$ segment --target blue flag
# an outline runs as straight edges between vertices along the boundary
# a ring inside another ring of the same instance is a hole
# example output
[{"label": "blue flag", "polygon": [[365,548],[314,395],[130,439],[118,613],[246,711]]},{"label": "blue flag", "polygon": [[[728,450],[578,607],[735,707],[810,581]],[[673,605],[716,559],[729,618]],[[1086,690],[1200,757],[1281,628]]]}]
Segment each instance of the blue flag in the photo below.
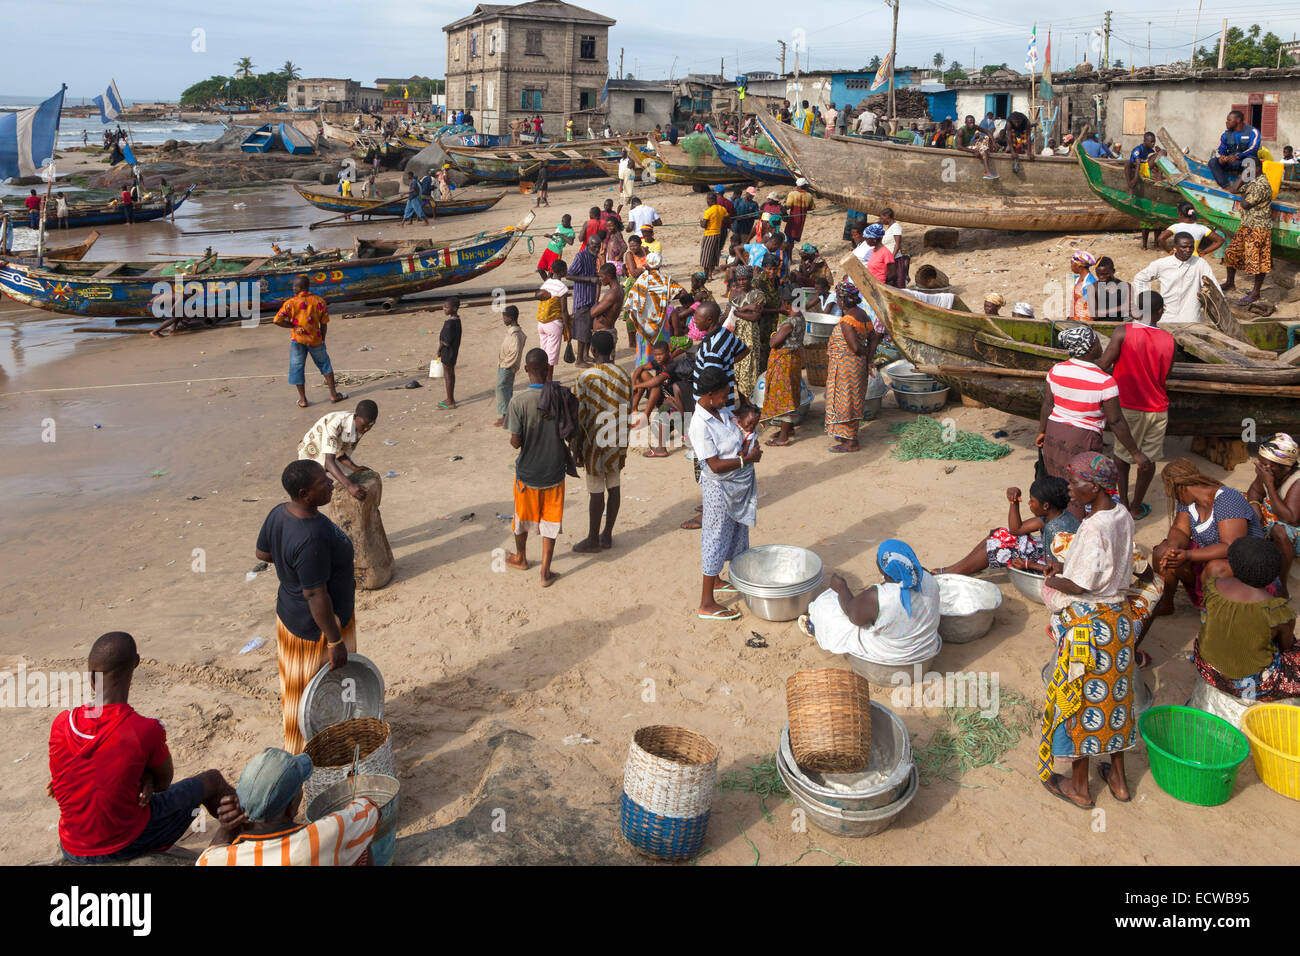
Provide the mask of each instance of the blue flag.
[{"label": "blue flag", "polygon": [[99,107],[101,115],[101,122],[106,124],[114,120],[122,111],[122,101],[114,80],[112,80],[104,95],[93,97],[93,102]]},{"label": "blue flag", "polygon": [[42,166],[53,157],[66,85],[60,92],[36,107],[18,112],[0,115],[0,179],[35,175]]},{"label": "blue flag", "polygon": [[133,153],[129,144],[124,142],[122,145],[123,147],[123,154],[125,159],[130,165],[135,166],[137,165],[137,161]]}]

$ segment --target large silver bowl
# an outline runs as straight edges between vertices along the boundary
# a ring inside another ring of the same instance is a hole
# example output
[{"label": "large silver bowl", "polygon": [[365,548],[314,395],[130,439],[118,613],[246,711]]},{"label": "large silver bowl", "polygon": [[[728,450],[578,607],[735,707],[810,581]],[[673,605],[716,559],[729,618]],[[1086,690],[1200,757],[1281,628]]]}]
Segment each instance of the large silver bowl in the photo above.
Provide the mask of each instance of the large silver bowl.
[{"label": "large silver bowl", "polygon": [[[782,733],[778,759],[789,774],[789,788],[798,790],[811,800],[832,808],[853,811],[876,809],[888,805],[901,797],[906,789],[913,763],[912,751],[907,728],[899,716],[877,702],[871,701],[871,745],[869,762],[864,771],[854,774],[827,774],[803,771],[798,766],[790,746],[788,724]],[[831,783],[850,789],[836,789]]]},{"label": "large silver bowl", "polygon": [[806,321],[805,330],[805,342],[824,343],[828,341],[834,328],[841,320],[840,316],[814,312],[805,312],[804,317]]},{"label": "large silver bowl", "polygon": [[[998,587],[991,582],[963,575],[943,574],[935,576],[940,589],[941,609],[939,632],[944,641],[950,643],[966,643],[982,637],[992,628],[996,611],[1002,603],[1002,595]],[[948,614],[942,609],[957,603],[972,603],[977,609],[965,614]]]},{"label": "large silver bowl", "polygon": [[789,545],[767,545],[750,549],[730,561],[729,579],[742,595],[751,612],[762,619],[776,622],[793,620],[805,613],[823,583],[823,567],[820,558],[811,550]]},{"label": "large silver bowl", "polygon": [[947,404],[950,391],[948,387],[938,386],[936,382],[931,389],[919,390],[908,390],[901,388],[896,384],[893,388],[895,401],[901,410],[915,413],[924,414],[932,413],[941,410]]},{"label": "large silver bowl", "polygon": [[829,806],[809,796],[792,784],[792,779],[782,762],[777,761],[778,773],[797,804],[805,811],[808,821],[828,832],[849,837],[865,837],[881,832],[891,826],[914,797],[919,787],[919,774],[915,765],[911,766],[907,785],[903,795],[896,800],[882,807],[861,811],[844,810]]},{"label": "large silver bowl", "polygon": [[920,664],[921,674],[925,674],[938,655],[937,651],[932,655],[915,661],[893,664],[889,664],[873,661],[850,654],[846,654],[851,669],[866,679],[872,684],[883,687],[897,686],[894,680],[896,674],[901,673],[906,674],[909,680],[914,678],[916,665]]},{"label": "large silver bowl", "polygon": [[1008,567],[1007,570],[1012,584],[1021,595],[1033,602],[1040,604],[1044,604],[1042,589],[1044,581],[1044,574]]}]

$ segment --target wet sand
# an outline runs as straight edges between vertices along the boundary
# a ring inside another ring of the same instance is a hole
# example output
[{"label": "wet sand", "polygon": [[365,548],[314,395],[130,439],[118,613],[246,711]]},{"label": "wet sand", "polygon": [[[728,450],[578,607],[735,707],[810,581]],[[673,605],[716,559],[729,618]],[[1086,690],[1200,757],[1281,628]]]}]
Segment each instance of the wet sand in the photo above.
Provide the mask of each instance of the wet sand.
[{"label": "wet sand", "polygon": [[[358,593],[359,649],[384,671],[402,799],[398,862],[639,862],[618,837],[618,795],[628,743],[636,727],[663,722],[699,730],[721,747],[721,770],[744,770],[774,751],[785,718],[784,679],[803,666],[844,666],[785,623],[698,621],[699,535],[677,529],[700,498],[681,450],[660,461],[629,457],[614,550],[592,557],[571,551],[586,529],[586,493],[570,480],[553,588],[540,590],[537,574],[493,570],[508,547],[514,451],[491,421],[500,318],[487,308],[466,308],[456,410],[438,410],[443,384],[425,378],[442,316],[424,312],[336,320],[327,339],[336,370],[366,376],[373,369],[401,373],[345,389],[379,402],[380,419],[355,456],[388,478],[382,510],[396,558],[396,578],[385,590]],[[305,431],[330,407],[315,369],[307,370],[311,409],[299,410],[285,380],[286,334],[267,324],[152,340],[140,335],[70,346],[57,362],[31,358],[49,345],[23,344],[0,391],[1,531],[9,544],[7,585],[0,597],[0,666],[79,669],[95,636],[119,628],[135,634],[144,660],[131,695],[137,710],[164,720],[179,775],[216,766],[232,780],[256,751],[281,742],[274,636],[274,573],[246,580],[261,519],[283,496],[278,477]],[[1081,813],[1046,794],[1036,778],[1036,730],[993,766],[923,788],[892,830],[860,842],[797,826],[792,803],[768,800],[769,820],[753,794],[719,793],[702,863],[790,863],[813,846],[858,863],[1249,863],[1292,856],[1299,847],[1286,800],[1262,786],[1247,760],[1230,803],[1210,810],[1180,804],[1154,784],[1141,749],[1128,761],[1133,804],[1118,805],[1092,776],[1099,814]],[[751,541],[809,546],[856,588],[875,581],[874,547],[887,536],[909,541],[927,565],[952,562],[1006,517],[1005,486],[1028,487],[1033,475],[1033,424],[989,409],[948,408],[958,427],[988,436],[1005,427],[1014,453],[993,463],[901,462],[889,457],[888,424],[911,419],[891,406],[863,431],[861,455],[828,455],[820,392],[792,447],[768,450],[759,466],[759,522]],[[991,289],[1038,303],[1076,245],[1115,256],[1125,277],[1149,259],[1130,233],[1071,239],[964,232],[958,250],[917,257],[940,265],[971,304]],[[259,251],[275,236],[295,246],[309,237],[281,226],[224,237],[179,236],[180,229],[274,220],[301,224],[323,215],[280,187],[205,197],[172,226],[108,229],[95,258],[146,252]],[[0,764],[10,768],[0,819],[0,863],[49,859],[56,851],[57,808],[45,795],[49,709],[0,710]],[[1050,654],[1044,608],[1026,603],[999,574],[1004,601],[991,634],[973,644],[945,646],[934,670],[998,672],[1001,690],[1041,701],[1040,669]],[[1145,645],[1157,663],[1144,675],[1159,703],[1183,703],[1196,677],[1186,658],[1198,621],[1181,597],[1176,616],[1159,621]],[[700,197],[675,186],[643,191],[661,213],[668,268],[684,278],[698,261]],[[488,214],[441,221],[436,234],[460,237],[518,221],[532,200],[513,193]],[[615,194],[612,182],[554,189],[535,231]],[[541,248],[520,248],[478,287],[530,282]],[[840,256],[842,213],[811,219],[808,237]],[[402,235],[398,225],[312,232],[314,245],[350,245],[352,235]],[[1157,488],[1137,541],[1148,548],[1164,536],[1165,501]],[[935,707],[900,710],[919,747],[940,723]],[[537,343],[531,303],[521,305],[529,346]],[[271,642],[251,654],[237,653],[254,636]],[[1243,489],[1251,474],[1244,464],[1228,480]],[[1185,452],[1186,439],[1170,440],[1165,457]],[[753,631],[765,636],[767,649],[744,646]],[[919,228],[908,227],[908,247],[919,252]],[[30,317],[17,324],[19,342],[36,324]],[[56,441],[41,441],[48,418],[56,425]],[[199,849],[206,837],[191,833],[181,846]],[[389,391],[418,376],[424,388]],[[835,862],[813,852],[800,865]],[[491,826],[504,809],[505,833]]]}]

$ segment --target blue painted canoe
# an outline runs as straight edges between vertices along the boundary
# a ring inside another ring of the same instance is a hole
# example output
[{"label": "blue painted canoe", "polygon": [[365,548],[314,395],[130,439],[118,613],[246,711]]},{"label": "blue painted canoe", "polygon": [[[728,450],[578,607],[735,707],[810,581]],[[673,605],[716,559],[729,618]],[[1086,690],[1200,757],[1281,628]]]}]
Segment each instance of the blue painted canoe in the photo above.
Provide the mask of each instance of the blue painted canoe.
[{"label": "blue painted canoe", "polygon": [[[69,203],[68,227],[72,229],[120,224],[126,223],[125,210],[117,200],[104,203]],[[157,220],[168,216],[183,204],[195,187],[191,185],[182,193],[173,195],[169,204],[159,198],[136,203],[133,218],[136,223]],[[11,218],[15,228],[29,228],[28,218],[25,213],[20,218],[16,215]],[[53,219],[46,222],[48,230]]]},{"label": "blue painted canoe", "polygon": [[[353,249],[260,257],[226,257],[211,255],[199,259],[158,262],[56,262],[40,267],[14,259],[0,258],[0,291],[24,305],[64,314],[121,317],[166,318],[177,303],[177,288],[185,313],[209,324],[232,318],[271,320],[280,305],[294,295],[294,281],[305,274],[311,281],[311,291],[332,303],[375,298],[395,298],[470,280],[501,265],[534,219],[531,212],[516,226],[497,233],[443,243],[432,240],[358,240]],[[252,314],[240,313],[245,306]]]},{"label": "blue painted canoe", "polygon": [[710,125],[705,124],[705,132],[711,141],[720,160],[726,167],[758,182],[766,184],[782,184],[793,185],[796,177],[778,157],[749,146],[733,143],[716,135]]},{"label": "blue painted canoe", "polygon": [[290,124],[282,122],[278,126],[278,132],[282,143],[288,152],[295,155],[310,154],[314,152],[314,145],[308,137],[295,127]]},{"label": "blue painted canoe", "polygon": [[247,137],[241,145],[241,151],[249,153],[264,153],[271,149],[275,140],[275,133],[269,123],[260,127]]}]

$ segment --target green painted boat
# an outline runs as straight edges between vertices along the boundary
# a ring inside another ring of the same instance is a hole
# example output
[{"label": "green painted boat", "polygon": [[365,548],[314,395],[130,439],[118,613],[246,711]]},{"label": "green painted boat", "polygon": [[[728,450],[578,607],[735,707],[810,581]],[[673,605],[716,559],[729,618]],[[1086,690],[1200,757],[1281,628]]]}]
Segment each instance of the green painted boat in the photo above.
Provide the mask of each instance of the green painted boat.
[{"label": "green painted boat", "polygon": [[1098,197],[1114,208],[1139,221],[1144,229],[1162,230],[1178,219],[1177,205],[1181,198],[1176,189],[1167,182],[1138,178],[1135,191],[1131,192],[1127,180],[1126,163],[1118,160],[1100,160],[1090,157],[1082,148],[1082,138],[1075,148],[1075,155],[1089,188]]},{"label": "green painted boat", "polygon": [[[1220,189],[1214,184],[1188,177],[1174,181],[1176,188],[1186,200],[1192,204],[1201,220],[1215,227],[1230,237],[1234,235],[1240,225],[1240,196]],[[1284,259],[1300,262],[1300,207],[1275,200],[1271,203],[1272,235],[1272,250],[1274,255]]]}]

